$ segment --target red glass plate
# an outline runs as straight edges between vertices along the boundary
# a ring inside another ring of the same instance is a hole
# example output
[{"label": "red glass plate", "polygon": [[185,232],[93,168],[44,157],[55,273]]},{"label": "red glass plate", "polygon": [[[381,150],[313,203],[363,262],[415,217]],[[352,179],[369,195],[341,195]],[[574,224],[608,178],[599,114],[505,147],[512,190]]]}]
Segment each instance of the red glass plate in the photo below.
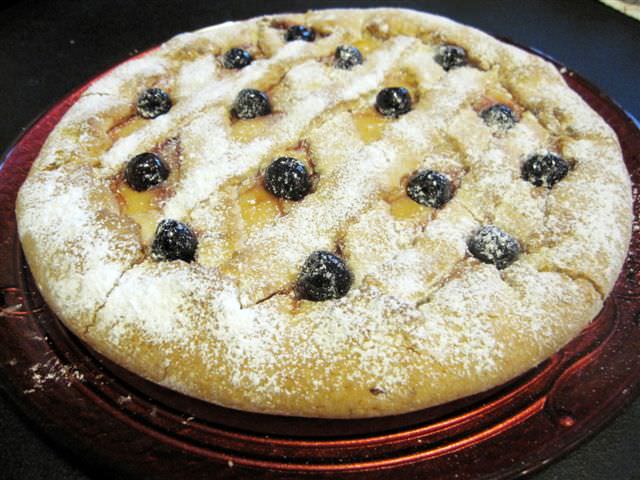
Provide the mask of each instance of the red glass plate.
[{"label": "red glass plate", "polygon": [[[321,420],[252,414],[210,405],[152,384],[122,369],[87,348],[62,325],[44,303],[35,286],[17,240],[14,209],[16,193],[49,132],[87,86],[85,85],[60,102],[33,124],[8,153],[0,170],[0,376],[13,401],[54,439],[90,459],[138,478],[142,475],[157,479],[244,478],[355,478],[506,479],[536,470],[595,432],[640,393],[640,232],[635,228],[629,255],[623,270],[601,313],[582,334],[549,360],[514,381],[483,394],[411,414],[363,420]],[[581,77],[563,68],[564,79],[617,131],[634,185],[640,182],[640,129],[620,107]],[[639,205],[634,197],[636,219]]]}]

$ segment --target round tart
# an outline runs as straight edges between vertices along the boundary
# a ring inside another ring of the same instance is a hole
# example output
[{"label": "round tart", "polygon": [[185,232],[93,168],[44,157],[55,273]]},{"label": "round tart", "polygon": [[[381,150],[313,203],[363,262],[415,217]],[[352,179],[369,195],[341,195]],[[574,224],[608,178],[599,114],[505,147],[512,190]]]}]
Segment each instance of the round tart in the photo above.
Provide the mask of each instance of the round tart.
[{"label": "round tart", "polygon": [[98,352],[151,381],[217,404],[249,411],[303,416],[349,418],[396,414],[443,403],[500,385],[540,363],[569,342],[595,317],[613,286],[626,255],[632,222],[630,182],[614,132],[564,81],[553,65],[474,29],[437,16],[401,9],[316,11],[233,22],[177,36],[154,51],[120,65],[92,84],[53,130],[20,190],[17,207],[19,233],[28,263],[49,306],[72,331]]}]

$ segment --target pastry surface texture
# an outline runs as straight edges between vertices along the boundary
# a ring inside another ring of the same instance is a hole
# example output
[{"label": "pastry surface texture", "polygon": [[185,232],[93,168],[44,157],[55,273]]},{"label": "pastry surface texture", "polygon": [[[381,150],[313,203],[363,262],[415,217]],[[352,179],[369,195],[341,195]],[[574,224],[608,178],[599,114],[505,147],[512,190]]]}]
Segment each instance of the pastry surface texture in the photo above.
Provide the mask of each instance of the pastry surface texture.
[{"label": "pastry surface texture", "polygon": [[177,36],[149,53],[122,64],[92,83],[50,134],[18,195],[17,216],[20,237],[30,268],[47,303],[68,328],[99,353],[151,381],[216,404],[248,411],[315,417],[355,418],[403,413],[447,402],[495,387],[538,365],[577,335],[598,313],[621,271],[631,232],[631,186],[615,132],[566,84],[554,65],[477,30],[438,16],[402,9],[353,9],[278,15],[227,23]]}]

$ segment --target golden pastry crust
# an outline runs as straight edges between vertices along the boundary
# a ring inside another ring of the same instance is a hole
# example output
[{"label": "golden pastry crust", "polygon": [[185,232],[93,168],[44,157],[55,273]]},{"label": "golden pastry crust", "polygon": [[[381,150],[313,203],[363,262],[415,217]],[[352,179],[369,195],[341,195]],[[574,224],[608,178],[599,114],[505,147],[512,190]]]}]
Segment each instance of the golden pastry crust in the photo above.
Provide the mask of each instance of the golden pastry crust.
[{"label": "golden pastry crust", "polygon": [[636,0],[599,0],[603,3],[621,12],[638,20],[640,20],[640,1]]},{"label": "golden pastry crust", "polygon": [[[243,410],[301,416],[353,418],[403,413],[445,402],[492,388],[531,368],[564,346],[596,315],[613,286],[625,258],[631,230],[631,187],[615,133],[564,81],[553,65],[474,29],[437,16],[401,9],[315,11],[228,23],[173,38],[153,52],[118,67],[91,85],[50,135],[19,194],[17,212],[20,236],[27,259],[46,301],[68,327],[100,353],[152,381],[211,402]],[[315,250],[340,251],[355,277],[351,291],[342,299],[317,302],[296,299],[292,289],[305,258]],[[300,158],[314,173],[315,190],[301,202],[275,202],[260,191],[259,177],[271,160],[283,154]],[[162,218],[180,219],[195,230],[199,243],[195,262],[155,261],[149,255],[149,227]],[[161,152],[171,165],[172,172],[157,199],[129,196],[120,189],[123,168],[132,156],[145,151]],[[476,229],[492,223],[517,238],[523,250],[517,261],[501,271],[470,256],[466,243]],[[444,208],[415,207],[403,194],[403,181],[419,167],[446,172],[457,186],[453,198]],[[569,175],[550,189],[535,186],[521,178],[521,164],[530,154],[556,152],[572,164]],[[253,121],[233,121],[228,111],[238,90],[250,87],[268,91],[275,113]],[[415,99],[412,111],[395,120],[381,120],[372,112],[376,94],[383,86],[406,85]],[[135,115],[135,98],[148,86],[167,90],[174,104],[169,112],[149,121]],[[495,102],[511,104],[520,121],[505,132],[485,125],[477,110]],[[439,46],[446,43],[465,47],[471,65],[446,72],[433,60]],[[350,71],[333,68],[333,51],[342,44],[358,45],[366,61]],[[222,68],[220,57],[231,46],[249,49],[256,61],[239,71]],[[284,28],[295,23],[315,28],[315,42],[284,42]],[[140,199],[150,211],[131,208],[128,198]]]}]

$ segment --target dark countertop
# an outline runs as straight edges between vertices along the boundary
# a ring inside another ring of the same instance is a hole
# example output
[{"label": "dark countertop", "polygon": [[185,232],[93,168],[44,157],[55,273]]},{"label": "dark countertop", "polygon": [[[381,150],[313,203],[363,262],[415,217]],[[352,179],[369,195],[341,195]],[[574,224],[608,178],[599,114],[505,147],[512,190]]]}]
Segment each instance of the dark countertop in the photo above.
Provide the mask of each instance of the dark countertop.
[{"label": "dark countertop", "polygon": [[[640,119],[640,23],[602,5],[595,0],[503,0],[469,1],[459,0],[424,1],[269,1],[257,2],[148,0],[132,2],[124,0],[100,1],[59,0],[55,2],[23,1],[0,10],[0,37],[3,47],[0,51],[0,112],[0,148],[4,151],[35,117],[73,89],[114,64],[167,39],[175,34],[228,20],[284,11],[303,11],[311,7],[370,6],[403,6],[442,14],[494,34],[544,51],[589,79],[636,117]],[[533,477],[537,479],[640,480],[640,398],[604,430],[572,453]],[[0,477],[10,479],[62,479],[75,480],[101,478],[100,474],[71,454],[60,450],[38,432],[37,426],[29,425],[4,395],[0,395]]]}]

